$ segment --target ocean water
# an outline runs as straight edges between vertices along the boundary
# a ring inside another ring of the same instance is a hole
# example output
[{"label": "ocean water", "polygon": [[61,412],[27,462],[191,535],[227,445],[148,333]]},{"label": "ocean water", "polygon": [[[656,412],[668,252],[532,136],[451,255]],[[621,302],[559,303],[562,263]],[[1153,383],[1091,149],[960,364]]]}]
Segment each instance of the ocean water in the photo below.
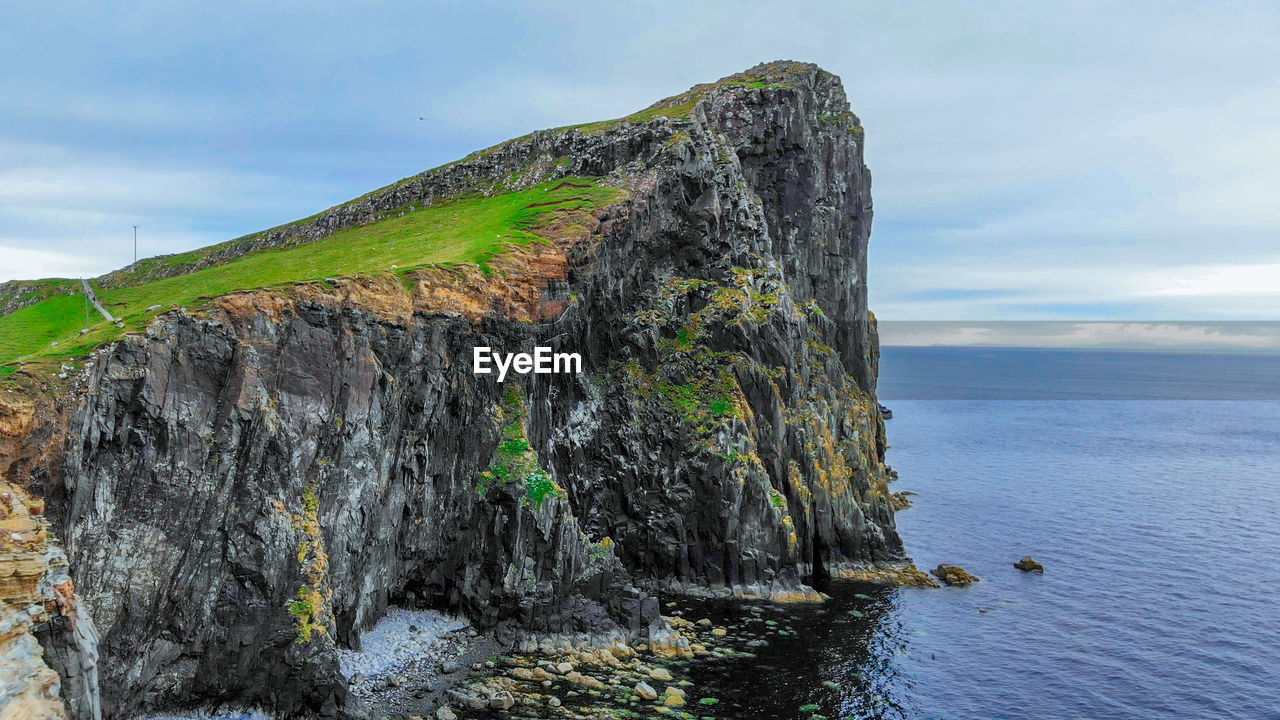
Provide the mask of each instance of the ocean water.
[{"label": "ocean water", "polygon": [[[790,631],[750,658],[692,667],[699,691],[721,698],[719,717],[730,718],[1041,718],[1280,718],[1280,356],[1082,351],[885,348],[882,360],[881,400],[896,414],[888,423],[890,462],[901,474],[893,489],[915,491],[915,506],[897,515],[909,553],[923,570],[942,562],[960,564],[983,579],[970,588],[886,589],[838,581],[826,589],[835,599],[821,608],[798,609],[778,619]],[[732,626],[742,612],[723,604],[694,609]],[[1022,574],[1011,565],[1025,554],[1045,563],[1045,575]]]}]

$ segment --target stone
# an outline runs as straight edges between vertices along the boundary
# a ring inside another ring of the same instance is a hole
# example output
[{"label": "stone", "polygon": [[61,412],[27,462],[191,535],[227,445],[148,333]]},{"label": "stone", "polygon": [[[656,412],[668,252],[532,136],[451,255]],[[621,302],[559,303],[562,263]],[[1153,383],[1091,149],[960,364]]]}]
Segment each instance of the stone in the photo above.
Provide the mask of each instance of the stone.
[{"label": "stone", "polygon": [[515,700],[512,694],[506,691],[501,691],[494,694],[489,700],[488,705],[490,709],[505,710],[509,709],[515,704]]},{"label": "stone", "polygon": [[969,573],[959,566],[944,563],[937,566],[932,572],[948,586],[967,586],[981,579]]},{"label": "stone", "polygon": [[673,680],[672,674],[666,668],[654,668],[648,674],[650,679],[663,682],[669,682]]},{"label": "stone", "polygon": [[437,720],[458,720],[458,716],[454,712],[449,706],[445,705],[437,709],[436,716]]},{"label": "stone", "polygon": [[658,696],[658,694],[654,688],[645,682],[641,681],[636,684],[633,689],[637,696],[645,700],[655,700]]},{"label": "stone", "polygon": [[711,635],[717,637],[725,637],[727,634],[727,629],[722,627],[717,627],[711,630]]},{"label": "stone", "polygon": [[1014,563],[1014,567],[1024,572],[1044,573],[1044,566],[1030,556],[1023,556],[1018,562]]},{"label": "stone", "polygon": [[571,671],[565,675],[565,679],[576,684],[582,685],[597,690],[605,689],[605,684],[595,678],[580,673],[576,671]]}]

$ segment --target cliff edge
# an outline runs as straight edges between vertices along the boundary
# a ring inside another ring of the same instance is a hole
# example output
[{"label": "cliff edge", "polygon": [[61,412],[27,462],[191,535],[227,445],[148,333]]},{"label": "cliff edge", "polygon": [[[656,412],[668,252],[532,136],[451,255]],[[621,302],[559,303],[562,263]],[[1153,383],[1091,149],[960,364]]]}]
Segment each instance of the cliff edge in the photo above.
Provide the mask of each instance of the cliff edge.
[{"label": "cliff edge", "polygon": [[[34,397],[0,443],[0,469],[8,482],[46,503],[48,519],[65,546],[79,614],[96,626],[101,712],[108,717],[217,705],[260,707],[280,716],[359,716],[336,658],[393,604],[453,608],[482,626],[509,621],[530,632],[661,632],[655,590],[726,590],[784,601],[816,598],[805,579],[903,561],[887,485],[884,427],[875,398],[878,344],[866,292],[866,261],[872,209],[862,130],[837,77],[811,65],[777,61],[698,87],[621,120],[532,133],[390,186],[306,220],[182,256],[146,261],[93,282],[120,325],[93,327],[75,342],[100,344],[52,369],[26,354],[6,386]],[[526,352],[536,345],[583,356],[582,374],[473,375],[473,347]],[[79,675],[86,653],[65,624],[49,620],[41,632],[47,659],[66,678]],[[44,298],[27,286],[7,290],[6,313],[30,312],[40,302],[74,302],[74,286]],[[495,240],[433,261],[461,233]],[[67,700],[71,718],[92,717],[98,701]],[[273,282],[237,287],[250,271]]]}]

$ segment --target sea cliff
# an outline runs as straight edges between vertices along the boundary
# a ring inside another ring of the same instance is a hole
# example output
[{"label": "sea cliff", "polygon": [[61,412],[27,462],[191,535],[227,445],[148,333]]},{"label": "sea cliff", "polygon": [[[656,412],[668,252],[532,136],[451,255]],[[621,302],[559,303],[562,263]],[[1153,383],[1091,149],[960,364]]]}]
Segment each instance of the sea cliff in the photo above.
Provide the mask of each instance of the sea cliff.
[{"label": "sea cliff", "polygon": [[[183,276],[461,199],[537,191],[554,198],[527,229],[540,240],[506,247],[486,262],[399,269],[218,294],[197,308],[168,308],[54,378],[23,368],[7,379],[0,473],[25,502],[41,503],[74,585],[74,616],[96,628],[96,664],[58,607],[27,622],[67,688],[93,664],[101,696],[63,692],[68,716],[125,718],[152,711],[229,705],[260,708],[281,717],[362,715],[337,660],[393,604],[458,610],[483,629],[503,622],[533,633],[611,633],[648,640],[667,631],[654,591],[724,591],[784,600],[817,600],[805,578],[890,565],[903,559],[887,485],[884,424],[875,401],[878,344],[865,290],[872,205],[861,128],[838,78],[812,65],[781,61],[701,86],[621,120],[532,133],[296,223],[228,243],[187,262],[135,267],[97,280],[105,290]],[[474,346],[525,352],[536,345],[582,354],[584,373],[508,377],[505,383],[471,373]],[[27,584],[13,591],[15,604],[35,592]]]}]

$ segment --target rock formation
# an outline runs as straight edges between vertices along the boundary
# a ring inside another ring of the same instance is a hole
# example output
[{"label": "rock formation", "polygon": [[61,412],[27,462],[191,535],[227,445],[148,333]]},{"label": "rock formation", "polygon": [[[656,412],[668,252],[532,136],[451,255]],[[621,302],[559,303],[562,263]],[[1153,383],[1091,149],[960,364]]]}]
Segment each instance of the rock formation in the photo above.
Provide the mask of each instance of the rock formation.
[{"label": "rock formation", "polygon": [[1044,568],[1042,564],[1034,559],[1030,556],[1023,556],[1018,562],[1014,563],[1014,567],[1024,572],[1044,573]]},{"label": "rock formation", "polygon": [[[546,243],[513,248],[487,268],[443,268],[242,292],[219,298],[202,312],[164,312],[146,330],[100,349],[55,401],[20,383],[41,401],[3,439],[0,469],[12,484],[47,502],[49,518],[65,545],[81,618],[97,626],[102,715],[122,719],[144,711],[218,705],[257,706],[283,717],[360,715],[336,660],[393,602],[459,609],[483,626],[510,620],[534,632],[664,633],[652,589],[723,589],[780,599],[813,597],[805,577],[864,572],[903,560],[883,463],[884,428],[875,397],[879,345],[866,294],[867,241],[872,217],[869,174],[863,163],[863,132],[837,77],[805,63],[770,63],[684,93],[620,121],[532,133],[297,223],[220,247],[201,263],[227,262],[244,253],[312,241],[412,203],[434,203],[462,193],[502,193],[569,176],[601,177],[621,198],[603,209],[566,213]],[[473,346],[525,351],[536,344],[584,356],[582,375],[476,376],[470,371]],[[48,659],[64,678],[79,677],[87,655],[68,622],[48,622],[42,632]],[[72,718],[93,717],[92,702],[67,702]]]},{"label": "rock formation", "polygon": [[948,586],[955,586],[964,587],[979,581],[978,577],[973,575],[960,566],[945,563],[938,566],[931,572]]}]

